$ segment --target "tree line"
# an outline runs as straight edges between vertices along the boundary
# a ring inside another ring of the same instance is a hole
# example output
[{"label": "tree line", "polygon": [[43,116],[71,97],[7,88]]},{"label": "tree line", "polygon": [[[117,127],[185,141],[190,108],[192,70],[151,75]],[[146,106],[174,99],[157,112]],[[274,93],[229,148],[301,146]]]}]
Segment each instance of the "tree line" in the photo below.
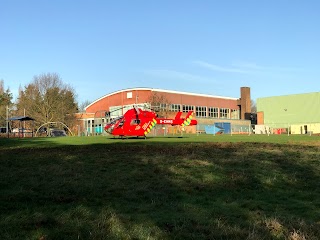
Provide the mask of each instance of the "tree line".
[{"label": "tree line", "polygon": [[76,100],[76,94],[74,89],[69,85],[64,83],[59,75],[55,73],[45,73],[33,77],[32,81],[24,87],[20,87],[17,99],[13,103],[13,96],[9,88],[5,89],[4,84],[4,80],[0,80],[0,127],[6,126],[7,116],[7,109],[10,108],[10,116],[22,116],[26,115],[35,119],[34,127],[36,128],[45,123],[52,122],[62,122],[71,128],[75,125],[76,119],[75,113],[78,113],[78,104]]},{"label": "tree line", "polygon": [[5,89],[3,80],[0,80],[0,127],[5,126],[7,117],[7,112],[8,108],[12,106],[12,94],[9,89],[10,88]]}]

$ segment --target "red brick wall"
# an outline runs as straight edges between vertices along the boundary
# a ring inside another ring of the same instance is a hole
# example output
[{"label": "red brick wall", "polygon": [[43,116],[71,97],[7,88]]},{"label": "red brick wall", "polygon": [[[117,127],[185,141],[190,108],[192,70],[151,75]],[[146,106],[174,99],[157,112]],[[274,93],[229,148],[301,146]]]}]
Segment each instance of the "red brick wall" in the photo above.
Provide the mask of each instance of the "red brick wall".
[{"label": "red brick wall", "polygon": [[241,87],[241,96],[240,100],[241,108],[241,115],[240,119],[245,119],[245,113],[250,113],[251,111],[251,103],[250,88],[248,87]]},{"label": "red brick wall", "polygon": [[[86,109],[86,112],[94,113],[98,111],[105,110],[109,110],[110,105],[111,106],[119,106],[132,104],[136,103],[136,99],[138,103],[142,102],[146,102],[149,97],[152,91],[148,90],[135,90],[131,91],[129,90],[127,91],[119,92],[105,97],[100,99]],[[132,92],[132,98],[127,99],[127,94],[128,92]]]},{"label": "red brick wall", "polygon": [[[95,113],[99,111],[105,110],[109,110],[109,106],[119,106],[133,104],[137,102],[140,103],[148,102],[149,97],[152,93],[151,90],[129,90],[127,91],[118,92],[102,98],[94,103],[86,109],[86,113]],[[196,106],[202,106],[223,108],[238,109],[237,100],[231,99],[216,98],[212,97],[200,96],[196,96],[184,94],[171,93],[163,92],[156,92],[159,94],[164,95],[171,104],[178,104]],[[132,93],[132,98],[127,99],[127,95],[128,91]]]},{"label": "red brick wall", "polygon": [[257,124],[260,125],[264,125],[264,112],[257,112]]},{"label": "red brick wall", "polygon": [[195,106],[199,106],[216,107],[222,108],[239,109],[238,105],[237,104],[237,100],[227,99],[209,97],[201,96],[196,96],[184,94],[167,93],[163,92],[157,92],[160,94],[164,95],[168,100],[171,104],[179,104]]}]

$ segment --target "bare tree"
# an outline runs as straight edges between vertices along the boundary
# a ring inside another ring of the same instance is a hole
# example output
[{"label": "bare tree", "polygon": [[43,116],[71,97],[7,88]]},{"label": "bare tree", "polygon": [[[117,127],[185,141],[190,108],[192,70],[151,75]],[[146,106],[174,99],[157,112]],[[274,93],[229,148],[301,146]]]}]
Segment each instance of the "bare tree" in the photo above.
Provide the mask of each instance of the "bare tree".
[{"label": "bare tree", "polygon": [[252,98],[251,100],[251,111],[252,113],[256,113],[257,112],[257,108],[256,103]]},{"label": "bare tree", "polygon": [[150,102],[151,108],[152,110],[156,112],[159,116],[167,116],[169,111],[170,111],[170,106],[171,104],[166,97],[162,94],[156,92],[152,92],[148,99],[149,104]]},{"label": "bare tree", "polygon": [[25,111],[27,115],[35,119],[38,125],[49,122],[62,122],[71,127],[75,122],[75,113],[77,112],[78,108],[75,98],[75,91],[68,85],[64,84],[58,74],[54,73],[48,73],[33,77],[33,81],[24,88],[20,90],[17,105],[17,111],[21,114]]},{"label": "bare tree", "polygon": [[79,113],[81,113],[85,112],[85,108],[92,103],[90,102],[92,101],[86,100],[80,104],[79,107]]},{"label": "bare tree", "polygon": [[0,93],[1,95],[4,91],[4,81],[2,78],[0,81]]}]

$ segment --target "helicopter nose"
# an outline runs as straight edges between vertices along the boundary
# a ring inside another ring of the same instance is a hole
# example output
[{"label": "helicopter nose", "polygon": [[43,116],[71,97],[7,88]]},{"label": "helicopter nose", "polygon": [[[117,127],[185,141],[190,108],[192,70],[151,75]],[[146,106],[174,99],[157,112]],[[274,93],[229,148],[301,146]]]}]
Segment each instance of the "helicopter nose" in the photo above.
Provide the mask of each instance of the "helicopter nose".
[{"label": "helicopter nose", "polygon": [[112,134],[112,133],[114,129],[114,124],[109,124],[104,127],[104,128],[107,133]]},{"label": "helicopter nose", "polygon": [[109,133],[110,133],[110,128],[111,126],[110,125],[106,125],[104,128],[105,131]]}]

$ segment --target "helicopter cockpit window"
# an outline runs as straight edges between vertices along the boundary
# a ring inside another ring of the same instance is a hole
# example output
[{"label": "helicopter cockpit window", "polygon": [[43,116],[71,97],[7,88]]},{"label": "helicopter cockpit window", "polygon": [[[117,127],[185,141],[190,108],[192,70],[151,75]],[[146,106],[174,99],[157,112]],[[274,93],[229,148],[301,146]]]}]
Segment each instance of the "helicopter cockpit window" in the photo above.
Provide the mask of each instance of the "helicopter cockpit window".
[{"label": "helicopter cockpit window", "polygon": [[140,119],[132,119],[130,124],[133,125],[139,125],[140,123]]},{"label": "helicopter cockpit window", "polygon": [[115,123],[123,118],[123,116],[119,117],[116,118],[111,120],[110,124],[115,124]]}]

